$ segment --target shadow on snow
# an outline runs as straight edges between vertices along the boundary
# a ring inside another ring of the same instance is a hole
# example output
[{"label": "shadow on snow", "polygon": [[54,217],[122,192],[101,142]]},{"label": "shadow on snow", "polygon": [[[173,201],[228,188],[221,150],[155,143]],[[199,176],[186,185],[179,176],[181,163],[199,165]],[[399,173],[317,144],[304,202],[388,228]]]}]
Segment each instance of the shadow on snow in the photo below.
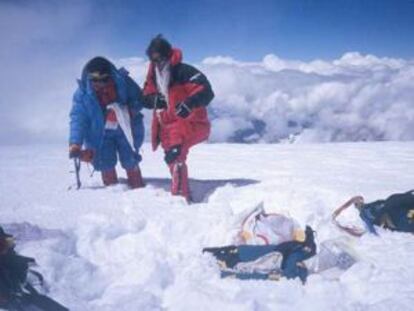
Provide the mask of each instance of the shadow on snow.
[{"label": "shadow on snow", "polygon": [[[194,203],[206,202],[211,194],[219,188],[224,186],[228,184],[238,187],[249,186],[247,185],[257,184],[259,181],[251,179],[234,179],[212,180],[204,180],[194,179],[190,178],[190,186],[192,199]],[[152,186],[156,188],[161,188],[167,191],[170,191],[171,179],[169,178],[146,178],[145,183]]]}]

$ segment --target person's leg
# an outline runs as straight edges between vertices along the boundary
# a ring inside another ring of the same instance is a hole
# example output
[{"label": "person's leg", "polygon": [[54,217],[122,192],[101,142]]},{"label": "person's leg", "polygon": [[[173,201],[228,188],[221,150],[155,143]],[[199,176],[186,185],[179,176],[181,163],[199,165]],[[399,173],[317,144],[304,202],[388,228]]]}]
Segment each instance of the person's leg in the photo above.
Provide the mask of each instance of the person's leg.
[{"label": "person's leg", "polygon": [[144,184],[139,166],[139,163],[142,159],[140,155],[136,152],[133,149],[126,138],[126,137],[122,130],[119,127],[117,130],[116,142],[117,150],[119,154],[121,165],[126,171],[128,180],[128,185],[133,189],[137,188],[144,187]]},{"label": "person's leg", "polygon": [[116,184],[118,180],[115,168],[117,160],[116,151],[116,146],[114,134],[115,134],[113,130],[106,130],[104,135],[103,142],[100,152],[99,158],[97,159],[98,163],[95,166],[96,169],[101,171],[102,179],[105,186]]},{"label": "person's leg", "polygon": [[209,135],[209,126],[204,125],[201,127],[196,124],[187,123],[185,126],[178,127],[172,131],[175,135],[179,136],[180,146],[180,152],[176,159],[169,165],[172,177],[172,185],[171,190],[172,194],[181,195],[185,197],[189,203],[191,200],[191,191],[189,185],[188,168],[186,162],[189,151],[191,147],[207,139]]},{"label": "person's leg", "polygon": [[142,177],[141,171],[139,166],[138,165],[134,168],[126,170],[128,183],[129,187],[132,189],[140,188],[145,187],[145,184]]},{"label": "person's leg", "polygon": [[189,186],[188,171],[186,160],[189,151],[186,145],[182,145],[180,149],[180,153],[177,157],[173,162],[168,164],[172,178],[171,187],[171,193],[174,195],[180,195],[186,198],[189,203],[191,200],[191,195]]},{"label": "person's leg", "polygon": [[209,136],[210,132],[210,125],[207,123],[190,123],[188,124],[187,133],[186,144],[190,147],[200,143],[207,140]]},{"label": "person's leg", "polygon": [[173,124],[164,125],[161,131],[161,143],[165,153],[165,161],[169,167],[172,178],[171,187],[171,193],[174,195],[180,195],[184,197],[189,201],[191,201],[188,181],[188,171],[186,163],[185,163],[188,152],[188,148],[184,141],[185,133],[185,129],[182,123],[178,122],[171,123]]},{"label": "person's leg", "polygon": [[189,201],[191,201],[190,191],[189,187],[188,172],[187,166],[185,162],[177,162],[179,161],[175,162],[170,165],[170,169],[172,177],[171,188],[171,193],[174,195],[180,195],[184,197]]}]

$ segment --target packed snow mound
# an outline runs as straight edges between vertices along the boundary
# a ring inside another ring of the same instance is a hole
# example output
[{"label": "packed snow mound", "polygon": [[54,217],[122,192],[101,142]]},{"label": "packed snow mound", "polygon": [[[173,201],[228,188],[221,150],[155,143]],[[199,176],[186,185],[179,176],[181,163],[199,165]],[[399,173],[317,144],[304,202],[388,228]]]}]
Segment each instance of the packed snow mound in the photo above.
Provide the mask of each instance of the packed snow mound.
[{"label": "packed snow mound", "polygon": [[[273,54],[265,56],[261,62],[242,62],[229,57],[208,57],[200,64],[196,64],[210,79],[216,96],[209,108],[212,124],[211,142],[328,142],[351,141],[414,140],[414,134],[414,63],[403,59],[379,58],[373,55],[363,55],[357,52],[350,52],[333,61],[317,60],[307,62],[283,59]],[[147,63],[141,58],[128,58],[118,62],[130,70],[137,81],[143,82]]]},{"label": "packed snow mound", "polygon": [[[210,256],[200,254],[203,247],[227,245],[233,241],[241,215],[263,201],[265,211],[284,213],[294,218],[303,228],[307,223],[317,230],[317,243],[345,236],[329,221],[332,210],[353,195],[362,194],[370,201],[413,188],[414,180],[412,175],[414,143],[387,143],[275,145],[206,144],[193,148],[189,163],[190,174],[199,194],[199,203],[188,205],[180,198],[171,196],[166,189],[168,172],[161,152],[152,153],[149,145],[144,145],[142,170],[148,184],[146,188],[131,191],[123,184],[107,188],[102,188],[99,173],[91,177],[87,166],[82,167],[83,188],[79,191],[67,189],[74,181],[71,162],[67,159],[66,146],[38,146],[0,147],[1,225],[18,237],[18,251],[23,255],[35,257],[50,289],[49,295],[73,310],[332,310],[340,306],[344,310],[412,310],[414,294],[414,240],[412,235],[382,231],[380,236],[366,235],[359,239],[352,238],[347,243],[359,260],[350,269],[338,275],[312,274],[304,287],[299,280],[265,281],[240,281],[220,278],[218,267]],[[348,209],[342,221],[358,221],[357,214]]]}]

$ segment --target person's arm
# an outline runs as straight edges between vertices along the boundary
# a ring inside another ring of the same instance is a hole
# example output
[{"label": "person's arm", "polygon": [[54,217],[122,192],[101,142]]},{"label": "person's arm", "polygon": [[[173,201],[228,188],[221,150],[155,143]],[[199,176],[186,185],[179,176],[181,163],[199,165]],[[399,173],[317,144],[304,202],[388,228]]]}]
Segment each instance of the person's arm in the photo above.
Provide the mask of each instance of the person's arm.
[{"label": "person's arm", "polygon": [[184,86],[187,92],[188,96],[185,100],[186,104],[193,108],[204,106],[206,106],[211,102],[214,97],[214,93],[212,89],[211,85],[206,76],[200,71],[194,67],[186,64],[182,64],[180,69],[179,78],[184,84]]},{"label": "person's arm", "polygon": [[187,98],[186,98],[181,102],[177,105],[176,110],[177,115],[183,118],[188,117],[192,110],[199,107],[206,107],[211,102],[214,97],[214,94],[211,86],[206,76],[197,69],[189,65],[185,64],[181,64],[178,69],[177,76],[177,80],[181,82],[183,85],[187,94]]},{"label": "person's arm", "polygon": [[87,114],[81,100],[81,94],[75,94],[71,111],[70,112],[70,126],[69,145],[75,145],[82,146],[85,137],[88,119],[87,118]]}]

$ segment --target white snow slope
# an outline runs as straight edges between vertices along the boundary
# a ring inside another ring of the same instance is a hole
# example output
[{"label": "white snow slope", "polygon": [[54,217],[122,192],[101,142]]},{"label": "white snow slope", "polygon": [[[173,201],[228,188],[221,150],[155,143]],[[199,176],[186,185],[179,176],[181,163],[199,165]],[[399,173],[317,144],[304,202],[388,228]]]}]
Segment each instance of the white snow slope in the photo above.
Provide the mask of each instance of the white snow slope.
[{"label": "white snow slope", "polygon": [[[369,201],[414,188],[414,142],[383,142],[375,143],[310,144],[296,145],[241,145],[219,144],[202,145],[193,149],[189,164],[191,177],[195,179],[196,197],[204,202],[188,205],[180,198],[173,197],[166,191],[168,172],[162,160],[162,152],[152,153],[148,145],[144,146],[142,168],[144,176],[151,179],[145,189],[126,191],[125,185],[101,189],[99,174],[89,178],[86,166],[82,170],[83,189],[67,191],[75,176],[68,173],[72,163],[67,159],[65,146],[46,146],[0,147],[1,224],[19,236],[18,252],[35,258],[50,287],[50,295],[74,310],[372,310],[412,310],[414,303],[414,239],[413,235],[380,231],[380,236],[366,235],[351,242],[359,261],[336,279],[312,274],[304,286],[298,280],[266,281],[242,281],[219,278],[218,270],[211,257],[201,254],[202,247],[225,245],[231,242],[239,213],[251,208],[263,200],[267,211],[286,211],[303,225],[310,224],[316,229],[318,242],[345,235],[330,223],[330,215],[333,209],[355,194],[362,194]],[[344,216],[344,221],[357,221],[357,214],[350,212]],[[26,225],[10,226],[22,222]]]}]

